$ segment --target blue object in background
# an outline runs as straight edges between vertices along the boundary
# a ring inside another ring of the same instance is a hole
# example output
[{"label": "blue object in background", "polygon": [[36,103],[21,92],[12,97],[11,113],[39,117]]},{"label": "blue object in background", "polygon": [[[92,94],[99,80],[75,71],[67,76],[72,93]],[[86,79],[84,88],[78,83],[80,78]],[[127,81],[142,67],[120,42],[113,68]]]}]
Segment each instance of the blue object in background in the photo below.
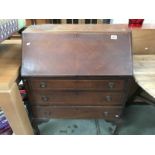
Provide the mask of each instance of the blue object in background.
[{"label": "blue object in background", "polygon": [[11,135],[13,132],[3,112],[4,111],[0,111],[0,135]]}]

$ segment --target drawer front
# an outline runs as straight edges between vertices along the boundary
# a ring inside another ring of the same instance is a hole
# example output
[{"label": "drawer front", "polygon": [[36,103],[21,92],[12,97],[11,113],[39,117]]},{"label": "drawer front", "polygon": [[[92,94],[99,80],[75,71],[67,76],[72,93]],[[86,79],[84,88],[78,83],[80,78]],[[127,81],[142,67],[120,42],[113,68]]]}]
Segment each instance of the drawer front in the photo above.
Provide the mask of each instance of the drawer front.
[{"label": "drawer front", "polygon": [[37,105],[103,105],[122,105],[123,101],[124,95],[123,93],[111,92],[100,92],[102,91],[97,92],[91,91],[92,92],[80,91],[69,92],[67,91],[65,92],[61,91],[63,92],[54,91],[49,93],[44,91],[42,92],[36,92],[36,93],[32,95],[32,104]]},{"label": "drawer front", "polygon": [[84,118],[96,118],[113,119],[118,119],[122,112],[122,107],[118,107],[112,106],[113,107],[95,106],[96,107],[90,106],[75,106],[77,107],[71,106],[72,107],[66,106],[58,106],[60,107],[52,106],[32,106],[33,117],[36,118],[42,119],[49,118]]},{"label": "drawer front", "polygon": [[38,79],[32,79],[31,81],[30,79],[30,84],[33,90],[37,89],[44,90],[48,89],[53,90],[109,90],[107,91],[116,90],[123,90],[124,88],[125,80],[56,80]]}]

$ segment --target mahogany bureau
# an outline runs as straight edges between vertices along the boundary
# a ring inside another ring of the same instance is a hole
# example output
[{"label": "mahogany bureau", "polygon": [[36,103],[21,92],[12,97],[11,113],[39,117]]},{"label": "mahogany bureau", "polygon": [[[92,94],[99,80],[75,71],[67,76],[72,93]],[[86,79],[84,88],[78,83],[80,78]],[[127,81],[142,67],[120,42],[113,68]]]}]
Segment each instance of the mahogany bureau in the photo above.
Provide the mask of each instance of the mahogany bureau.
[{"label": "mahogany bureau", "polygon": [[130,30],[117,25],[40,25],[36,26],[32,26],[28,28],[23,32],[22,55],[22,66],[21,73],[27,88],[28,93],[33,116],[34,119],[57,118],[103,118],[107,120],[114,120],[120,117],[127,98],[129,87],[129,81],[133,74],[132,67],[131,35]]}]

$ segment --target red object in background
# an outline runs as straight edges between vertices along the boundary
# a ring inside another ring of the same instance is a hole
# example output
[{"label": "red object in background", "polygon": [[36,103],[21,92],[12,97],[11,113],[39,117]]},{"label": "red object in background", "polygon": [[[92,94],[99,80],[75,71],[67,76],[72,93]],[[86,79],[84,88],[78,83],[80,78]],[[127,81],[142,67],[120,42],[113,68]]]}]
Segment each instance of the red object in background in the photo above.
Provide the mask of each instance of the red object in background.
[{"label": "red object in background", "polygon": [[20,90],[21,95],[22,94],[26,94],[26,90],[22,90],[24,89]]},{"label": "red object in background", "polygon": [[129,19],[129,27],[131,28],[142,27],[144,19]]}]

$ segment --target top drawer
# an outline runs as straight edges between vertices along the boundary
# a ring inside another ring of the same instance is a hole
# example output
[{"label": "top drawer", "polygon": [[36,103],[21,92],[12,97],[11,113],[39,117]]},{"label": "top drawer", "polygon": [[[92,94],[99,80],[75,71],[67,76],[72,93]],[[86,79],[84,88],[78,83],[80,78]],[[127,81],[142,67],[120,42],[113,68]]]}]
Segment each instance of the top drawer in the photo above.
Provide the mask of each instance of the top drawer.
[{"label": "top drawer", "polygon": [[44,79],[31,79],[30,82],[31,87],[34,91],[35,89],[44,90],[63,90],[109,90],[107,91],[114,90],[124,90],[125,80],[60,80],[50,79],[46,79],[42,78]]}]

